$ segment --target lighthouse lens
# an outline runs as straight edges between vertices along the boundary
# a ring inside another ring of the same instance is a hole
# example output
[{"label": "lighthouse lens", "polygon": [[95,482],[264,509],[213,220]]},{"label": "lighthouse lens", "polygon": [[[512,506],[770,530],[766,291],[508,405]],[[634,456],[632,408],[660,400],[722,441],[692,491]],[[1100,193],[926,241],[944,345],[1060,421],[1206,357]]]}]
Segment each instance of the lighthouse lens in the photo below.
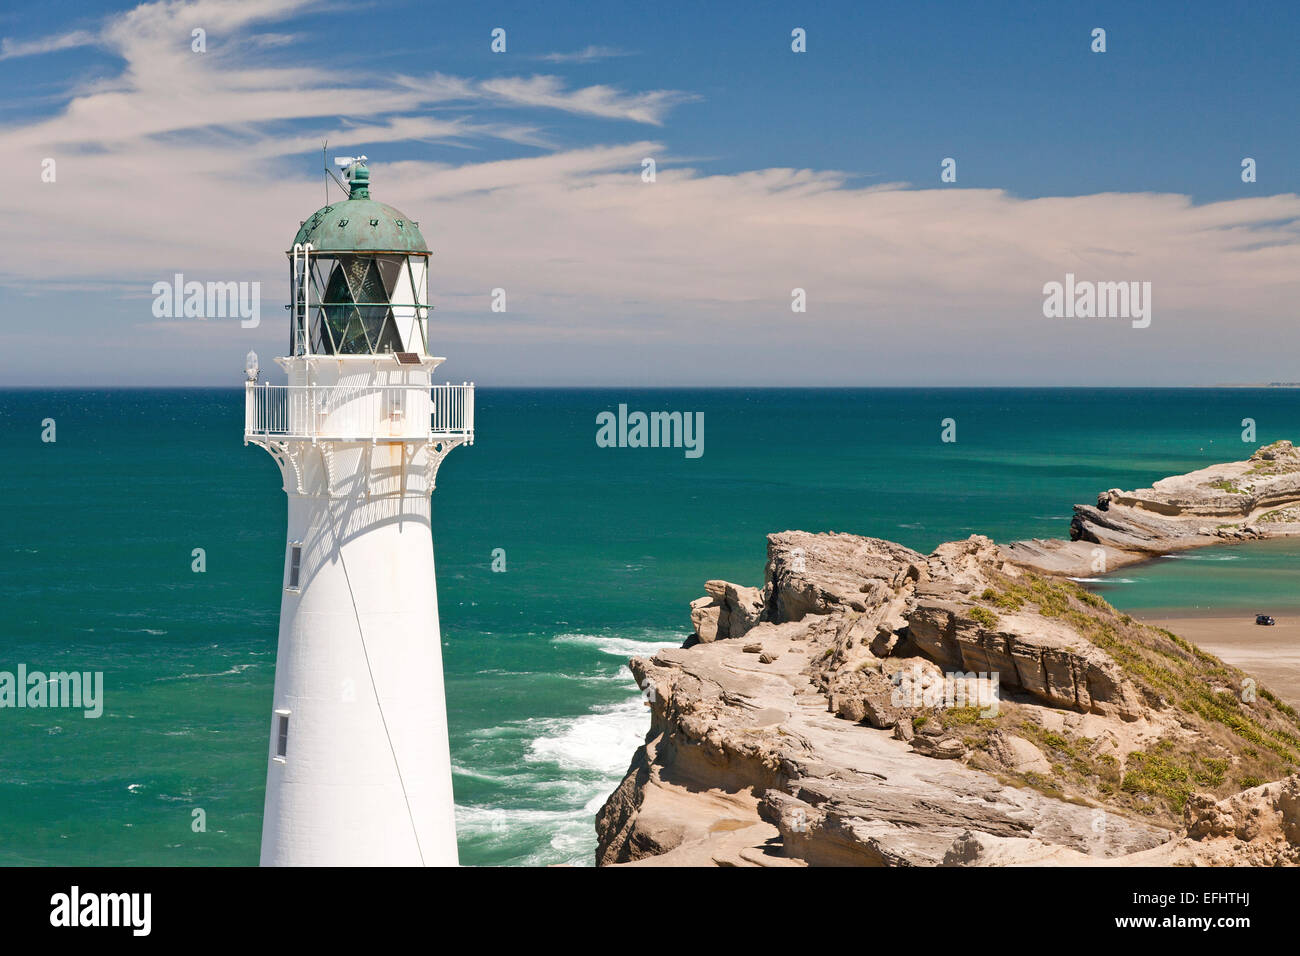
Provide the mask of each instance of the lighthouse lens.
[{"label": "lighthouse lens", "polygon": [[328,354],[372,354],[403,351],[402,343],[393,314],[390,293],[400,274],[403,257],[345,255],[332,259],[313,334],[313,345],[316,350]]}]

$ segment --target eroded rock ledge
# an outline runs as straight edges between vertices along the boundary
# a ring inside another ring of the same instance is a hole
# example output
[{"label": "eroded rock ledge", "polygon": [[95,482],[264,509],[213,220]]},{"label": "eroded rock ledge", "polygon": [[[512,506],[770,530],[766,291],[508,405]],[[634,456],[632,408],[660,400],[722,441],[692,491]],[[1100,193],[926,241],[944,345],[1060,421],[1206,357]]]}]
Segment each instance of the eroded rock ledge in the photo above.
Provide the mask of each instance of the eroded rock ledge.
[{"label": "eroded rock ledge", "polygon": [[1287,439],[1260,447],[1248,460],[1217,465],[1156,481],[1151,488],[1128,491],[1112,489],[1099,494],[1096,505],[1075,505],[1068,539],[1035,539],[1004,546],[1009,559],[1043,572],[1085,577],[1172,552],[1196,547],[1300,534],[1300,451]]},{"label": "eroded rock ledge", "polygon": [[[1072,583],[1026,570],[1011,552],[980,536],[943,545],[927,556],[887,541],[842,534],[771,534],[763,588],[713,581],[690,611],[696,634],[684,645],[629,664],[651,707],[651,729],[624,779],[597,815],[599,865],[917,865],[1290,863],[1300,860],[1300,725],[1292,708],[1247,682],[1246,676],[1172,634],[1139,624]],[[1000,686],[996,707],[970,690],[980,673]]]}]

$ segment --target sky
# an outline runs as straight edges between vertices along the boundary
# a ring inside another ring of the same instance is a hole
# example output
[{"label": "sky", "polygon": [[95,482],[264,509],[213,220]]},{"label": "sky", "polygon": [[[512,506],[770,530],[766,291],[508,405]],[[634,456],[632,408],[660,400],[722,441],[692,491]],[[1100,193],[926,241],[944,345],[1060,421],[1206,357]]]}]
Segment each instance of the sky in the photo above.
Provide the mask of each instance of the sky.
[{"label": "sky", "polygon": [[[0,10],[0,219],[0,386],[238,385],[248,350],[268,358],[287,348],[287,253],[298,225],[326,201],[321,155],[368,155],[373,196],[418,220],[431,248],[431,343],[447,379],[490,385],[762,386],[1199,385],[1300,380],[1300,94],[1300,3],[1141,3],[483,3],[196,0],[134,4],[44,0]],[[155,282],[261,282],[261,324],[153,316]],[[1045,285],[1077,281],[1150,283],[1150,321],[1044,315]],[[506,312],[491,311],[496,288],[505,290]],[[1254,159],[1255,182],[1242,181],[1244,159]],[[505,30],[505,52],[492,51],[495,29]],[[804,30],[806,50],[793,51],[793,30]],[[800,288],[807,311],[791,309]]]}]

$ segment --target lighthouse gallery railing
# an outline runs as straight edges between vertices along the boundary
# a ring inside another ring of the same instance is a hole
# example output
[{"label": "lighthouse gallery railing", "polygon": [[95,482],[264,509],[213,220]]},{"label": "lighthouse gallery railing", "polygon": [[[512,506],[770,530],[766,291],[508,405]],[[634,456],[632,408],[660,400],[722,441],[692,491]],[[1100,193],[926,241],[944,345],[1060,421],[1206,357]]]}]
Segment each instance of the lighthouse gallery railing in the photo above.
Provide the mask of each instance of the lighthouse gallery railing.
[{"label": "lighthouse gallery railing", "polygon": [[406,386],[295,386],[246,383],[246,439],[255,437],[347,441],[411,441],[449,439],[473,440],[474,410],[474,385],[434,385],[427,391]]}]

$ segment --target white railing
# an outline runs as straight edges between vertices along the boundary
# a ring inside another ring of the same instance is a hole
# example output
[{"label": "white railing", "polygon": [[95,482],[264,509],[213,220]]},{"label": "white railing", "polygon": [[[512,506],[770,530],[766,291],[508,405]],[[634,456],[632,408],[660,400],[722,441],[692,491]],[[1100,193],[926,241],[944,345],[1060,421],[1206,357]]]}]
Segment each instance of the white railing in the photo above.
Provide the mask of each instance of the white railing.
[{"label": "white railing", "polygon": [[345,441],[416,441],[458,438],[473,442],[474,384],[436,385],[427,390],[411,386],[279,386],[247,383],[245,438],[263,437]]}]

